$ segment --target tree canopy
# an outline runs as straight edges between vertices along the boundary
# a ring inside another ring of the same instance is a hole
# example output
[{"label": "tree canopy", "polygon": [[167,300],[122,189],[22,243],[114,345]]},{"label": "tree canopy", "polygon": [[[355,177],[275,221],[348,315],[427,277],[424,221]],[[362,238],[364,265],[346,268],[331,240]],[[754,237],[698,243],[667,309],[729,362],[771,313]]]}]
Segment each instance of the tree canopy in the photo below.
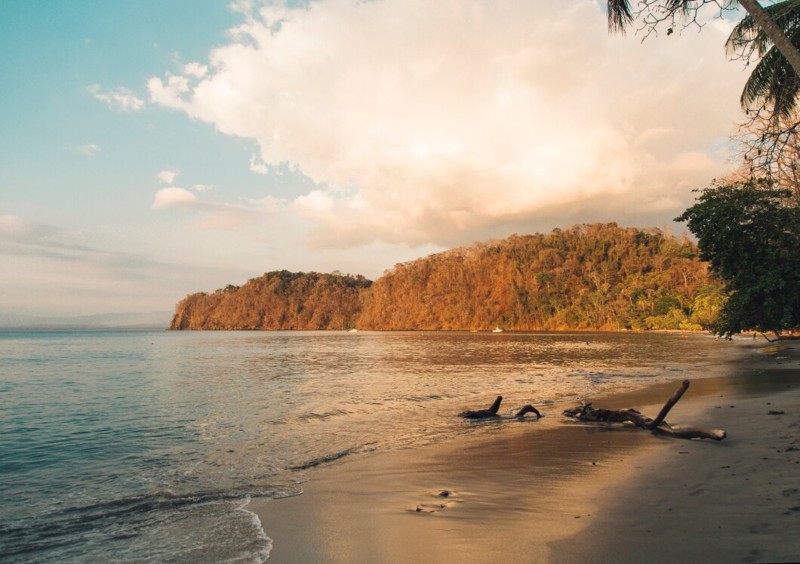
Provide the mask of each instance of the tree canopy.
[{"label": "tree canopy", "polygon": [[544,235],[514,235],[507,239],[471,245],[396,265],[373,283],[363,278],[332,274],[273,272],[249,281],[240,287],[231,285],[215,292],[190,295],[178,304],[171,328],[177,329],[343,329],[351,327],[380,330],[460,330],[501,328],[523,330],[550,329],[698,329],[712,326],[724,300],[720,284],[709,273],[708,264],[699,260],[697,247],[687,239],[669,236],[656,229],[621,228],[612,223],[578,226]]},{"label": "tree canopy", "polygon": [[696,203],[675,220],[687,222],[690,230],[698,237],[701,258],[710,261],[713,272],[724,281],[730,296],[723,308],[716,328],[721,332],[736,332],[746,329],[778,332],[795,327],[800,323],[800,208],[794,206],[791,191],[774,188],[769,180],[750,180],[734,183],[714,185],[703,190]]}]

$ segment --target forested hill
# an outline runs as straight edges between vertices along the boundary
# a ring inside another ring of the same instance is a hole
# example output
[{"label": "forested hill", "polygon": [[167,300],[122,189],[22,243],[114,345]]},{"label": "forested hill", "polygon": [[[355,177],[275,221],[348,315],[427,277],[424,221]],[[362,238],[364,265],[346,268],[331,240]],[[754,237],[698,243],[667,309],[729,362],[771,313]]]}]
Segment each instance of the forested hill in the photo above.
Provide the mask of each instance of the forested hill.
[{"label": "forested hill", "polygon": [[669,236],[656,229],[621,228],[612,223],[571,227],[544,235],[515,235],[507,239],[464,247],[397,265],[373,283],[364,278],[334,274],[273,272],[247,282],[242,288],[231,286],[213,293],[189,295],[177,305],[171,329],[344,329],[352,327],[376,330],[467,330],[499,328],[511,330],[563,329],[698,329],[711,325],[724,298],[720,283],[710,276],[707,264],[699,260],[696,248],[690,241]]},{"label": "forested hill", "polygon": [[240,287],[231,285],[209,294],[201,293],[189,295],[178,304],[170,329],[206,329],[223,330],[246,329],[340,329],[353,326],[362,304],[362,292],[372,284],[364,277],[343,276],[337,274],[297,273],[282,271],[267,273],[260,277],[252,279]]}]

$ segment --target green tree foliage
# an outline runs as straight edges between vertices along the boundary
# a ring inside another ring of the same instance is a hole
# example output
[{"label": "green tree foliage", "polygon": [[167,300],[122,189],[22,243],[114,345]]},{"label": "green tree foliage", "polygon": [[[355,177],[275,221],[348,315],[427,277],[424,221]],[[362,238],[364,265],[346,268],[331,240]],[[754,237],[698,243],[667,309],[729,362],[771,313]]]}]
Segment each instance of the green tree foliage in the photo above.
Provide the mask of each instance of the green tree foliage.
[{"label": "green tree foliage", "polygon": [[[797,95],[800,90],[800,80],[789,62],[751,15],[747,15],[735,26],[726,43],[727,52],[749,60],[752,58],[757,60],[741,94],[741,106],[749,110],[758,110],[764,105],[769,108],[774,120],[790,117],[797,104]],[[800,45],[800,4],[793,0],[788,0],[765,7],[764,11],[771,18],[793,45]]]},{"label": "green tree foliage", "polygon": [[723,308],[728,299],[727,293],[721,288],[717,286],[708,286],[699,289],[696,295],[691,308],[691,313],[689,322],[691,327],[708,328],[715,328],[718,322]]},{"label": "green tree foliage", "polygon": [[689,208],[677,220],[687,222],[690,229],[698,238],[702,258],[710,262],[713,270],[725,283],[730,296],[722,307],[720,320],[716,328],[721,332],[748,329],[779,331],[796,326],[800,320],[800,208],[788,204],[792,201],[790,191],[774,189],[767,180],[751,180],[712,186],[703,190],[696,204]]}]

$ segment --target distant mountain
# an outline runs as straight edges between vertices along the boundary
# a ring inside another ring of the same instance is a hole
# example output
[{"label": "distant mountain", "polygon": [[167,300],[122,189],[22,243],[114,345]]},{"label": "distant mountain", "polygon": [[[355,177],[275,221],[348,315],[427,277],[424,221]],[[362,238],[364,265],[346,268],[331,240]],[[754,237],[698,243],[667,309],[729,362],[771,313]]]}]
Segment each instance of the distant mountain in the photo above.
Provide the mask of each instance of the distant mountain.
[{"label": "distant mountain", "polygon": [[37,316],[6,314],[0,313],[0,329],[111,329],[115,328],[126,329],[168,329],[171,312],[162,312],[145,312],[113,313],[77,316]]},{"label": "distant mountain", "polygon": [[177,305],[171,329],[324,329],[421,330],[483,330],[497,327],[510,330],[559,330],[700,329],[711,324],[724,297],[721,284],[710,275],[708,265],[698,259],[698,250],[690,240],[667,235],[657,229],[620,228],[614,223],[577,226],[547,234],[524,235],[458,248],[395,266],[373,283],[361,276],[309,273],[271,272],[238,286],[188,296]]}]

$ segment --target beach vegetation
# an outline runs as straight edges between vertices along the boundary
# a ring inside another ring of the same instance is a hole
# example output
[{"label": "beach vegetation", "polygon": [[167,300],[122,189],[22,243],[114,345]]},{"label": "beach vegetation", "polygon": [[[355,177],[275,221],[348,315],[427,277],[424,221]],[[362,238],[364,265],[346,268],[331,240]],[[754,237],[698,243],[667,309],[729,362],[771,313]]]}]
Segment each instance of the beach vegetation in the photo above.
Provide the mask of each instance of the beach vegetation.
[{"label": "beach vegetation", "polygon": [[710,262],[712,270],[724,283],[728,298],[724,300],[714,292],[703,291],[694,298],[698,306],[698,317],[715,308],[720,308],[715,327],[720,333],[737,332],[747,329],[779,332],[796,327],[800,322],[800,209],[791,191],[775,187],[770,179],[750,179],[750,180],[715,184],[701,191],[696,203],[685,211],[676,221],[686,221],[689,228],[697,237],[702,259]]}]

